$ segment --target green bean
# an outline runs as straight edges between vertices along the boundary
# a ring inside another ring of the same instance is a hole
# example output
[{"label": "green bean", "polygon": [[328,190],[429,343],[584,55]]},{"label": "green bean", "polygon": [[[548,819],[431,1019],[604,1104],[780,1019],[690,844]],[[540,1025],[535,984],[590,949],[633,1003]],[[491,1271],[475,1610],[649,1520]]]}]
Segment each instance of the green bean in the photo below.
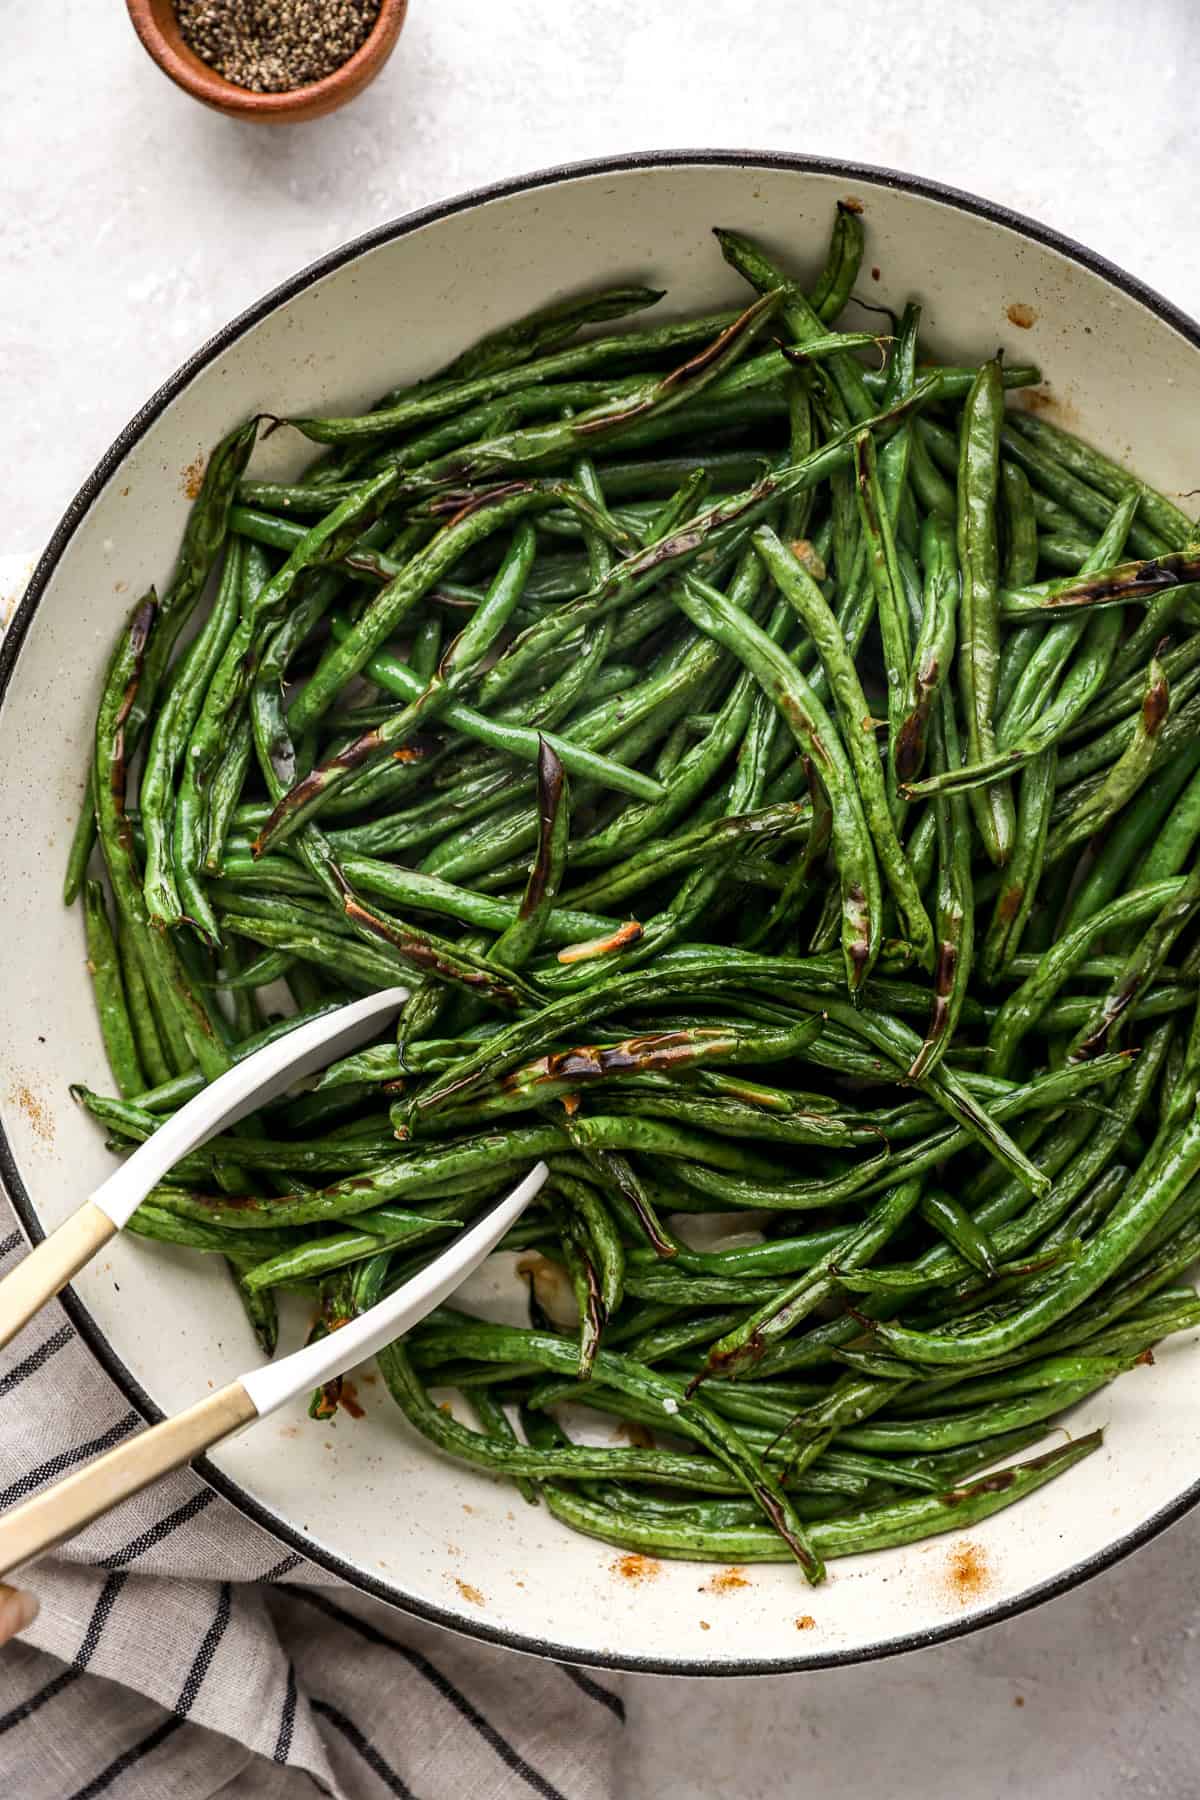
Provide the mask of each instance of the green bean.
[{"label": "green bean", "polygon": [[398,477],[394,471],[371,477],[307,531],[279,569],[257,588],[242,609],[242,616],[229,639],[209,685],[186,751],[185,770],[199,788],[206,784],[240,717],[267,632],[279,619],[297,582],[306,571],[337,561],[390,502]]},{"label": "green bean", "polygon": [[[813,1547],[826,1559],[895,1546],[975,1524],[1029,1494],[1101,1446],[1101,1434],[1097,1431],[1038,1456],[937,1495],[922,1495],[811,1523],[807,1530]],[[542,1489],[551,1512],[572,1528],[621,1547],[658,1557],[742,1563],[788,1560],[771,1531],[750,1526],[705,1529],[655,1518],[635,1518],[583,1497],[578,1491],[551,1481]]]},{"label": "green bean", "polygon": [[[746,1104],[733,1097],[719,1098],[669,1091],[679,1085],[667,1080],[656,1086],[652,1078],[640,1080],[633,1076],[621,1079],[617,1090],[606,1103],[611,1114],[671,1119],[725,1136],[787,1144],[804,1144],[826,1149],[846,1149],[859,1146],[876,1147],[880,1140],[873,1126],[805,1111],[801,1105],[785,1116],[762,1112],[754,1103]],[[1190,1004],[1192,989],[1183,989],[1180,1005]]]},{"label": "green bean", "polygon": [[[1127,481],[1120,491],[1107,495],[1073,471],[1058,453],[1045,447],[1027,429],[1019,428],[1014,420],[1006,420],[1002,438],[1004,451],[1023,466],[1036,487],[1059,503],[1060,507],[1093,532],[1103,529],[1114,502],[1121,503],[1138,484]],[[1153,557],[1172,547],[1165,539],[1146,525],[1135,521],[1131,535],[1131,545],[1138,556]]]},{"label": "green bean", "polygon": [[856,437],[854,451],[855,489],[883,650],[888,702],[888,761],[893,768],[900,748],[900,735],[905,722],[906,692],[910,676],[911,648],[908,608],[890,519],[879,480],[874,440],[868,431]]},{"label": "green bean", "polygon": [[1157,654],[1173,687],[1190,693],[1194,667],[1200,660],[1200,635],[1193,635],[1176,648],[1161,650],[1161,638],[1156,638],[1146,647],[1128,673],[1116,674],[1117,664],[1132,638],[1132,634],[1116,657],[1104,687],[1078,723],[1065,736],[1065,742],[1071,743],[1116,722],[1137,709],[1142,697],[1145,679],[1145,669],[1152,653]]},{"label": "green bean", "polygon": [[[410,703],[423,689],[418,677],[379,647],[437,577],[438,565],[452,566],[468,544],[545,503],[546,496],[537,489],[523,491],[472,512],[459,522],[450,524],[378,594],[357,624],[333,622],[346,655],[328,664],[321,690],[308,699],[313,682],[303,689],[289,710],[289,722],[296,731],[326,710],[338,688],[360,671]],[[537,761],[537,733],[491,720],[456,701],[445,710],[445,721],[466,735],[528,761]],[[550,740],[571,773],[620,786],[637,794],[657,795],[659,786],[597,754],[586,759],[574,744],[556,736]]]},{"label": "green bean", "polygon": [[[144,656],[138,688],[123,728],[127,754],[136,748],[162,682],[174,647],[202,592],[226,538],[231,501],[255,443],[259,421],[257,416],[236,427],[217,444],[208,460],[199,493],[191,509],[173,575],[158,604],[157,628]],[[78,894],[95,839],[96,817],[93,801],[87,797],[73,837],[64,889],[64,900],[69,906]]]},{"label": "green bean", "polygon": [[919,426],[911,435],[909,469],[910,481],[919,503],[927,514],[952,525],[956,515],[957,505],[954,488],[931,455],[924,435]]},{"label": "green bean", "polygon": [[1200,552],[1190,548],[1142,560],[1127,561],[1088,575],[1072,576],[1007,591],[1001,599],[1001,617],[1052,621],[1056,614],[1078,608],[1113,606],[1154,599],[1157,595],[1200,580]]},{"label": "green bean", "polygon": [[[540,1104],[557,1097],[609,1083],[627,1084],[639,1077],[677,1074],[731,1061],[743,1065],[785,1060],[801,1054],[822,1032],[824,1020],[804,1016],[786,1029],[749,1031],[732,1024],[720,1027],[692,1027],[666,1032],[649,1032],[615,1043],[578,1045],[547,1055],[507,1073],[494,1095],[483,1094],[471,1113],[471,1119]],[[721,1109],[689,1092],[679,1093],[677,1082],[665,1081],[661,1096],[668,1107],[697,1108],[707,1121],[715,1120]],[[820,1141],[821,1119],[803,1095],[794,1102],[788,1097],[788,1113],[800,1113],[814,1137],[790,1141]],[[638,1110],[645,1101],[651,1114],[655,1109],[649,1091],[639,1093]],[[739,1110],[738,1125],[745,1124],[739,1112],[756,1112],[759,1094],[755,1093],[752,1104]],[[874,1134],[864,1130],[855,1141],[872,1141]],[[734,1108],[725,1100],[726,1117],[732,1121]],[[759,1114],[757,1121],[769,1129],[771,1121]]]},{"label": "green bean", "polygon": [[[739,1481],[779,1535],[810,1581],[818,1581],[823,1573],[819,1558],[811,1552],[805,1531],[776,1476],[749,1449],[740,1433],[700,1401],[687,1401],[681,1385],[616,1352],[600,1350],[595,1357],[596,1376],[608,1385],[659,1404],[671,1420],[673,1429],[696,1440]],[[552,1370],[568,1373],[573,1352],[570,1346],[543,1333],[467,1324],[463,1334],[474,1352],[485,1358],[533,1360]],[[386,1381],[395,1398],[402,1384],[406,1400],[412,1395],[399,1346],[392,1346],[381,1359]]]},{"label": "green bean", "polygon": [[848,988],[854,993],[866,978],[878,954],[881,937],[881,897],[878,867],[849,761],[832,721],[802,674],[753,621],[716,590],[692,577],[685,581],[678,597],[682,611],[700,628],[741,660],[776,706],[802,751],[811,759],[829,793],[833,812],[833,838],[842,888],[842,947]]},{"label": "green bean", "polygon": [[1006,587],[1021,586],[1035,578],[1037,562],[1037,520],[1028,477],[1020,465],[1007,461],[1001,461],[1001,484],[1007,540],[1003,577]]},{"label": "green bean", "polygon": [[[245,1254],[246,1244],[239,1234],[213,1225],[180,1217],[166,1206],[147,1200],[142,1203],[127,1223],[127,1229],[137,1235],[211,1254],[232,1255],[240,1260]],[[286,1253],[292,1245],[292,1234],[266,1231],[257,1235],[254,1242],[255,1254],[263,1249]]]},{"label": "green bean", "polygon": [[600,1281],[600,1296],[606,1320],[616,1313],[624,1294],[625,1256],[624,1246],[599,1190],[591,1184],[566,1173],[560,1167],[552,1167],[552,1180],[555,1188],[577,1215],[585,1231],[596,1260]]},{"label": "green bean", "polygon": [[[667,574],[691,565],[703,577],[719,571],[731,554],[735,554],[743,531],[764,517],[775,503],[810,489],[832,470],[850,464],[861,432],[845,429],[796,464],[768,474],[750,488],[702,511],[672,536],[622,559],[604,582],[555,615],[520,634],[502,660],[490,671],[481,688],[483,705],[498,697],[515,678],[579,625],[589,623],[635,598],[647,585],[659,583]],[[877,430],[889,427],[939,391],[939,377],[933,376],[921,380],[911,394],[864,421],[863,429]]]},{"label": "green bean", "polygon": [[[1082,612],[1044,631],[1013,690],[1000,722],[999,741],[1002,750],[1023,746],[1028,754],[1058,737],[1083,714],[1108,675],[1121,622],[1115,613],[1090,619]],[[1121,556],[1136,508],[1136,493],[1119,503],[1102,535],[1081,565],[1081,574],[1103,568]],[[1049,709],[1044,698],[1084,631],[1088,634],[1077,665]]]},{"label": "green bean", "polygon": [[1138,889],[1117,898],[1081,922],[1041,957],[1036,969],[1004,1003],[991,1028],[988,1039],[993,1053],[990,1067],[997,1075],[1007,1073],[1023,1037],[1032,1029],[1063,983],[1085,958],[1094,941],[1115,928],[1150,918],[1178,897],[1184,884],[1177,879]]},{"label": "green bean", "polygon": [[763,565],[807,627],[826,670],[837,705],[843,738],[849,751],[864,813],[884,878],[891,889],[904,926],[918,958],[927,968],[933,965],[933,932],[891,817],[879,758],[868,724],[870,713],[853,661],[836,620],[815,580],[767,526],[757,528],[752,540]]},{"label": "green bean", "polygon": [[[690,402],[724,374],[768,325],[785,299],[782,290],[764,295],[690,358],[665,376],[651,376],[618,398],[545,425],[520,428],[422,464],[416,479],[435,484],[470,483],[517,468],[527,463],[539,463],[622,436],[629,427],[652,416],[657,420]],[[836,347],[837,339],[828,339],[828,347]]]},{"label": "green bean", "polygon": [[[411,1424],[439,1447],[494,1472],[580,1480],[616,1478],[717,1493],[744,1493],[740,1477],[708,1456],[667,1451],[583,1446],[548,1449],[538,1445],[499,1443],[471,1430],[432,1404],[417,1378],[406,1348],[398,1342],[380,1354],[380,1367],[389,1391]],[[552,1341],[571,1355],[570,1346],[557,1339]]]},{"label": "green bean", "polygon": [[[898,540],[911,552],[916,549],[920,526],[914,497],[909,487],[913,435],[910,422],[906,422],[886,443],[880,457],[880,479],[887,506],[888,517]],[[887,394],[892,398],[910,392],[918,378],[919,343],[922,309],[916,302],[908,301],[895,332],[895,340],[889,361]]]},{"label": "green bean", "polygon": [[250,720],[241,719],[209,778],[206,838],[204,849],[204,869],[210,873],[219,873],[222,867],[225,841],[234,809],[253,756],[253,736]]},{"label": "green bean", "polygon": [[129,923],[118,909],[116,920],[116,934],[122,983],[139,1062],[147,1080],[154,1085],[170,1081],[173,1072],[165,1051],[150,991],[139,959]]},{"label": "green bean", "polygon": [[[995,512],[998,483],[1003,390],[998,362],[982,366],[963,410],[958,487],[958,556],[962,579],[960,689],[966,724],[967,763],[978,764],[993,756],[996,745],[995,709],[999,670],[998,601],[999,571]],[[1006,784],[996,781],[983,790],[972,789],[972,810],[988,855],[1000,867],[1012,855],[1015,821],[1012,797]]]},{"label": "green bean", "polygon": [[926,734],[931,711],[951,667],[955,645],[958,579],[953,538],[948,521],[931,518],[926,520],[921,533],[921,560],[925,575],[922,622],[913,654],[906,703],[908,709],[897,731],[893,757],[896,778],[903,786],[918,778],[924,763]]},{"label": "green bean", "polygon": [[1138,812],[1142,817],[1150,805],[1154,806],[1153,821],[1139,837],[1139,846],[1147,846],[1130,879],[1135,886],[1149,885],[1178,874],[1193,849],[1200,819],[1200,786],[1195,772],[1200,765],[1200,746],[1193,746],[1173,759],[1171,767],[1143,790]]},{"label": "green bean", "polygon": [[[492,1179],[499,1168],[534,1157],[568,1151],[580,1142],[596,1149],[649,1151],[674,1158],[701,1158],[717,1167],[746,1167],[763,1172],[770,1165],[723,1142],[656,1121],[592,1117],[570,1121],[570,1127],[548,1124],[521,1127],[456,1141],[446,1146],[389,1157],[382,1151],[364,1175],[312,1192],[279,1197],[239,1196],[235,1202],[198,1192],[173,1196],[171,1205],[185,1216],[247,1230],[345,1219],[414,1194],[422,1196],[446,1183],[477,1178]],[[334,1144],[326,1151],[303,1147],[296,1153],[317,1162],[331,1158],[343,1162],[360,1152],[352,1142]],[[262,1152],[273,1163],[274,1152]]]},{"label": "green bean", "polygon": [[[1002,1122],[1010,1118],[1019,1120],[1027,1109],[1041,1111],[1075,1099],[1093,1084],[1098,1085],[1102,1079],[1124,1073],[1129,1064],[1116,1055],[1103,1064],[1099,1062],[1050,1071],[1029,1081],[993,1102],[991,1112],[993,1120]],[[857,1191],[864,1195],[876,1192],[889,1181],[903,1179],[937,1165],[948,1155],[966,1147],[974,1135],[960,1126],[941,1130],[892,1158],[885,1175],[877,1176],[870,1172]],[[1018,1201],[1028,1196],[1026,1179],[1023,1175],[1013,1189]],[[1095,1083],[1078,1084],[1078,1078],[1089,1066],[1094,1073]]]},{"label": "green bean", "polygon": [[[523,969],[532,958],[550,922],[566,868],[570,818],[567,783],[564,768],[554,749],[543,740],[538,776],[539,842],[516,919],[505,929],[492,948],[488,958],[500,966]],[[568,953],[560,951],[560,959]]]},{"label": "green bean", "polygon": [[[203,1174],[210,1164],[227,1160],[235,1147],[239,1161],[249,1169],[284,1168],[312,1174],[355,1167],[358,1159],[385,1156],[396,1146],[387,1130],[376,1127],[371,1137],[311,1139],[303,1143],[265,1139],[239,1133],[235,1142],[228,1136],[217,1137],[187,1159],[187,1172]],[[140,1142],[151,1135],[164,1122],[158,1115],[131,1103],[105,1098],[78,1084],[72,1090],[73,1097],[93,1114],[131,1140]]]},{"label": "green bean", "polygon": [[[625,809],[610,825],[595,832],[573,853],[575,866],[599,863],[625,856],[631,847],[672,824],[713,779],[741,743],[739,769],[755,760],[748,754],[747,730],[754,715],[755,680],[749,669],[732,686],[708,737],[686,751],[667,783],[664,797],[652,805]],[[761,576],[757,562],[749,558],[731,589],[729,604],[741,610],[742,604],[752,605]],[[787,622],[786,609],[779,607],[761,634],[774,650]],[[758,799],[757,777],[742,795],[730,790],[730,810],[735,814]],[[662,724],[653,724],[656,733]]]},{"label": "green bean", "polygon": [[[320,932],[310,925],[225,911],[219,920],[223,929],[251,940],[269,950],[278,950],[329,973],[352,988],[368,992],[377,987],[396,985],[399,961],[365,944],[355,943],[331,931]],[[299,972],[293,967],[286,976],[290,985]]]},{"label": "green bean", "polygon": [[[1175,875],[1190,851],[1196,828],[1191,819],[1200,820],[1200,789],[1192,794],[1192,779],[1200,765],[1200,744],[1193,744],[1169,759],[1159,774],[1153,774],[1142,789],[1138,807],[1121,815],[1108,833],[1103,849],[1076,892],[1064,929],[1071,929],[1105,904],[1125,881],[1135,889]],[[1176,827],[1176,812],[1182,815]]]},{"label": "green bean", "polygon": [[[934,986],[928,1028],[908,1072],[913,1079],[929,1074],[944,1059],[962,1016],[974,958],[974,894],[972,884],[970,830],[966,807],[959,795],[938,793],[933,802],[938,864],[937,893],[937,954],[934,970]],[[943,692],[933,731],[934,757],[940,768],[953,768],[959,760],[960,752],[952,699]]]},{"label": "green bean", "polygon": [[828,325],[834,322],[849,298],[862,263],[864,249],[864,234],[861,218],[854,208],[838,201],[827,260],[808,298],[809,307]]},{"label": "green bean", "polygon": [[[198,1068],[194,1068],[172,1077],[135,1097],[137,1103],[150,1112],[169,1112],[182,1105],[202,1090],[206,1083]],[[310,1018],[324,1017],[342,1002],[325,998],[311,1010],[275,1020],[239,1044],[230,1046],[230,1061],[235,1064],[265,1045],[273,1042]]]},{"label": "green bean", "polygon": [[907,1421],[890,1419],[852,1427],[842,1434],[847,1445],[887,1452],[907,1449],[935,1450],[954,1446],[1045,1419],[1065,1405],[1077,1404],[1113,1379],[1128,1365],[1121,1359],[1093,1359],[1100,1369],[1081,1381],[1061,1383],[1055,1394],[1037,1390],[965,1411]]},{"label": "green bean", "polygon": [[[794,284],[789,284],[756,243],[741,234],[718,228],[714,232],[725,260],[761,293],[781,292],[783,297],[783,317],[797,344],[807,352],[825,337],[822,327],[823,319],[813,304],[806,300]],[[832,359],[831,373],[851,417],[864,417],[872,411],[871,403],[863,385],[862,372],[849,354],[843,352]],[[823,304],[832,300],[836,289],[832,278],[828,290],[822,297]],[[853,244],[849,243],[847,262],[854,256]]]},{"label": "green bean", "polygon": [[107,1059],[121,1093],[126,1099],[143,1091],[146,1084],[141,1065],[135,1032],[127,1003],[122,969],[109,919],[103,887],[98,881],[86,880],[84,890],[88,968],[94,990],[99,1021]]},{"label": "green bean", "polygon": [[308,818],[313,816],[359,770],[375,761],[386,749],[393,757],[403,755],[403,746],[422,723],[441,717],[459,690],[469,683],[514,609],[532,566],[536,542],[531,524],[523,520],[515,531],[509,552],[482,605],[411,703],[337,752],[332,758],[297,781],[281,796],[254,846],[258,855],[292,834]]},{"label": "green bean", "polygon": [[1117,501],[1131,491],[1137,491],[1140,513],[1147,526],[1162,538],[1167,548],[1178,548],[1187,543],[1194,534],[1193,524],[1181,510],[1152,489],[1137,481],[1117,464],[1048,421],[1030,413],[1015,411],[1007,417],[1011,429],[1032,444],[1044,450],[1083,481]]},{"label": "green bean", "polygon": [[[469,381],[501,369],[515,368],[574,336],[582,326],[615,318],[656,305],[665,295],[663,290],[631,286],[599,290],[537,308],[513,323],[486,334],[432,376],[431,381]],[[390,396],[380,404],[389,404]]]},{"label": "green bean", "polygon": [[250,1294],[258,1294],[280,1285],[311,1281],[332,1272],[375,1257],[385,1245],[389,1250],[419,1242],[463,1224],[460,1218],[395,1212],[378,1228],[374,1228],[375,1214],[363,1215],[358,1229],[334,1232],[288,1248],[250,1267],[242,1277],[242,1284]]},{"label": "green bean", "polygon": [[540,356],[509,368],[494,368],[467,380],[448,382],[435,388],[423,386],[404,398],[398,397],[387,407],[350,419],[293,419],[288,421],[314,441],[333,443],[371,440],[458,412],[475,403],[563,377],[592,376],[610,367],[667,354],[706,341],[729,326],[738,315],[731,310],[612,337],[594,339],[551,355]]},{"label": "green bean", "polygon": [[188,649],[154,725],[139,786],[139,811],[146,842],[144,888],[147,910],[152,920],[168,926],[181,922],[182,909],[170,860],[170,798],[175,772],[199,713],[209,684],[237,621],[241,598],[242,558],[239,542],[234,539],[226,556],[216,603],[205,624]]},{"label": "green bean", "polygon": [[170,941],[148,924],[131,828],[125,812],[126,778],[126,729],[136,698],[148,645],[157,619],[157,601],[152,594],[137,603],[122,634],[109,667],[96,725],[95,744],[95,797],[99,840],[118,911],[126,918],[148,987],[162,995],[160,1018],[172,1044],[173,1055],[193,1058],[210,1079],[228,1066],[227,1054]]},{"label": "green bean", "polygon": [[980,973],[985,982],[993,983],[1003,974],[1017,950],[1034,905],[1043,864],[1047,858],[1047,837],[1057,769],[1057,753],[1052,747],[1033,759],[1021,773],[1017,802],[1017,831],[1013,857],[1002,873],[1001,883],[980,955]]},{"label": "green bean", "polygon": [[[566,897],[572,906],[599,904],[612,905],[665,876],[694,865],[699,859],[718,855],[738,845],[808,833],[808,808],[791,802],[784,802],[740,814],[729,814],[641,849],[581,886],[570,890]],[[604,925],[588,928],[599,932]]]},{"label": "green bean", "polygon": [[219,929],[200,872],[204,849],[204,805],[197,765],[188,759],[184,764],[175,801],[171,830],[172,869],[168,880],[159,879],[160,892],[154,897],[154,904],[174,914],[167,922],[179,924],[187,921],[205,945],[212,949],[220,947]]},{"label": "green bean", "polygon": [[1156,659],[1151,659],[1146,689],[1131,741],[1099,787],[1047,839],[1044,856],[1048,862],[1058,861],[1078,843],[1098,831],[1112,815],[1125,806],[1145,782],[1155,762],[1170,708],[1169,687],[1161,665]]},{"label": "green bean", "polygon": [[1194,1119],[1164,1147],[1159,1157],[1152,1156],[1134,1176],[1112,1213],[1065,1272],[1019,1310],[970,1331],[962,1329],[955,1333],[916,1330],[878,1322],[873,1329],[887,1348],[906,1359],[919,1358],[924,1363],[964,1365],[1007,1352],[1036,1336],[1043,1328],[1070,1313],[1115,1273],[1186,1189],[1200,1166],[1200,1126]]},{"label": "green bean", "polygon": [[910,1216],[920,1197],[920,1182],[910,1180],[893,1188],[875,1207],[860,1227],[835,1234],[835,1241],[827,1253],[813,1258],[807,1271],[794,1282],[777,1291],[764,1304],[710,1346],[705,1366],[696,1382],[710,1375],[731,1376],[760,1361],[773,1344],[781,1340],[837,1290],[838,1274],[868,1262]]},{"label": "green bean", "polygon": [[972,1218],[958,1200],[944,1191],[938,1190],[923,1194],[920,1204],[921,1214],[971,1266],[990,1278],[996,1274],[999,1266],[994,1242],[987,1231]]},{"label": "green bean", "polygon": [[1068,1054],[1074,1059],[1082,1060],[1111,1049],[1119,1034],[1124,1020],[1167,956],[1174,941],[1200,910],[1200,870],[1199,866],[1175,886],[1177,890],[1159,911],[1092,1016],[1075,1035]]},{"label": "green bean", "polygon": [[[386,966],[394,975],[413,972],[462,985],[492,1003],[511,1008],[537,993],[511,971],[494,969],[478,955],[444,938],[371,907],[347,892],[342,898],[345,921],[363,932],[364,945],[338,945],[334,955],[346,964],[368,970]],[[302,936],[276,936],[274,943],[309,960]],[[231,927],[263,943],[262,927],[267,921],[255,921],[256,929],[247,929],[245,920],[234,917],[228,921]],[[322,945],[315,934],[308,946],[319,954],[311,959],[319,961]]]}]

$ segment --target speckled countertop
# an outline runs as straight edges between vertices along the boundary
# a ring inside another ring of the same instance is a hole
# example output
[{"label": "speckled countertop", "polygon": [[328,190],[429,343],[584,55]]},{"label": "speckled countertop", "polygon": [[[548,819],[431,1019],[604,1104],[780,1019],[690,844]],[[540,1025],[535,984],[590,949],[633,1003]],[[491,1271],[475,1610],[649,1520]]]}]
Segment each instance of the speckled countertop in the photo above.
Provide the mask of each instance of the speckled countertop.
[{"label": "speckled countertop", "polygon": [[[806,151],[906,169],[995,198],[1072,234],[1200,314],[1200,231],[1194,207],[1195,71],[1200,61],[1200,10],[1192,0],[1011,0],[1001,9],[970,0],[804,7],[791,0],[610,0],[604,7],[578,0],[415,0],[396,56],[377,84],[346,112],[310,127],[259,128],[210,115],[171,88],[141,53],[118,0],[58,0],[54,6],[14,8],[0,65],[0,268],[0,383],[7,450],[0,492],[0,547],[36,550],[84,475],[143,399],[212,329],[318,253],[390,217],[480,183],[558,162],[657,146],[746,146]],[[1008,1794],[1070,1800],[1190,1800],[1199,1786],[1200,1516],[1193,1516],[1116,1570],[1036,1612],[962,1642],[866,1668],[732,1683],[632,1679],[624,1790],[631,1800],[824,1794],[998,1800]]]}]

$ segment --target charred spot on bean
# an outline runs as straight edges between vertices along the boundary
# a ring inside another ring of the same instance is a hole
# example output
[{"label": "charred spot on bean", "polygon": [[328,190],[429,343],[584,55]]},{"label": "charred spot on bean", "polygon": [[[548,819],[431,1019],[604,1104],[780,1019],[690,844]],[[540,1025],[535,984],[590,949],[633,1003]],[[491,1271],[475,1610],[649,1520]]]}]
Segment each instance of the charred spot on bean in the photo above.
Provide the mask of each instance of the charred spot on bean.
[{"label": "charred spot on bean", "polygon": [[643,927],[638,921],[629,920],[607,935],[564,947],[557,953],[557,960],[564,964],[574,964],[599,958],[619,951],[639,941],[643,935]]},{"label": "charred spot on bean", "polygon": [[997,1471],[965,1486],[945,1491],[937,1496],[938,1502],[948,1507],[959,1506],[980,1495],[1006,1492],[1016,1481],[1016,1472],[1010,1469]]},{"label": "charred spot on bean", "polygon": [[480,492],[444,497],[447,502],[454,501],[453,510],[436,500],[431,503],[430,510],[439,513],[451,510],[445,529],[450,529],[477,513],[510,498],[535,491],[533,484],[527,481],[516,481],[486,489]]},{"label": "charred spot on bean", "polygon": [[894,753],[894,765],[897,779],[903,786],[917,777],[923,764],[925,755],[925,719],[917,710],[906,717],[896,737]]},{"label": "charred spot on bean", "polygon": [[1024,884],[1006,886],[1001,892],[996,903],[996,918],[1005,925],[1011,924],[1018,916],[1025,894]]},{"label": "charred spot on bean", "polygon": [[757,1483],[754,1488],[755,1498],[778,1534],[788,1546],[800,1566],[809,1574],[814,1573],[818,1566],[817,1560],[805,1544],[799,1539],[788,1520],[786,1508],[774,1493],[762,1483]]},{"label": "charred spot on bean", "polygon": [[1169,689],[1167,681],[1164,677],[1150,686],[1143,700],[1141,711],[1142,727],[1148,736],[1155,736],[1161,728],[1170,711]]}]

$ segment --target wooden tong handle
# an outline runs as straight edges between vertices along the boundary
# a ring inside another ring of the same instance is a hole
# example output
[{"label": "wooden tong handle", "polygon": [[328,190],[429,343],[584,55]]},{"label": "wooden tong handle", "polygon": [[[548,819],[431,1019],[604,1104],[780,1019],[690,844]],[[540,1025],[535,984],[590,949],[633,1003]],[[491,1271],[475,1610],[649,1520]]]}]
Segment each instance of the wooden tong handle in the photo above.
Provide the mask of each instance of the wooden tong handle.
[{"label": "wooden tong handle", "polygon": [[111,1219],[89,1200],[37,1246],[0,1284],[0,1349],[6,1346],[47,1301],[54,1297],[118,1230]]},{"label": "wooden tong handle", "polygon": [[184,1464],[258,1416],[258,1410],[240,1381],[234,1381],[181,1413],[124,1442],[51,1487],[0,1516],[0,1578],[72,1536],[114,1506],[142,1490],[164,1474]]}]

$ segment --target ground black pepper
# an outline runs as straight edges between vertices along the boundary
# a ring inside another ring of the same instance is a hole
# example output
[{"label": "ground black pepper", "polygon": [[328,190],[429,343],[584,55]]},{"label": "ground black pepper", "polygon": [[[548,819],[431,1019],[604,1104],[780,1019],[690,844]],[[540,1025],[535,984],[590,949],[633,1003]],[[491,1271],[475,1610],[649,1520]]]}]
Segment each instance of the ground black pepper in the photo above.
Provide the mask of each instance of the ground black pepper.
[{"label": "ground black pepper", "polygon": [[184,40],[199,57],[228,80],[250,91],[261,93],[286,92],[313,83],[334,72],[360,47],[378,18],[380,0],[175,0],[175,11]]}]

